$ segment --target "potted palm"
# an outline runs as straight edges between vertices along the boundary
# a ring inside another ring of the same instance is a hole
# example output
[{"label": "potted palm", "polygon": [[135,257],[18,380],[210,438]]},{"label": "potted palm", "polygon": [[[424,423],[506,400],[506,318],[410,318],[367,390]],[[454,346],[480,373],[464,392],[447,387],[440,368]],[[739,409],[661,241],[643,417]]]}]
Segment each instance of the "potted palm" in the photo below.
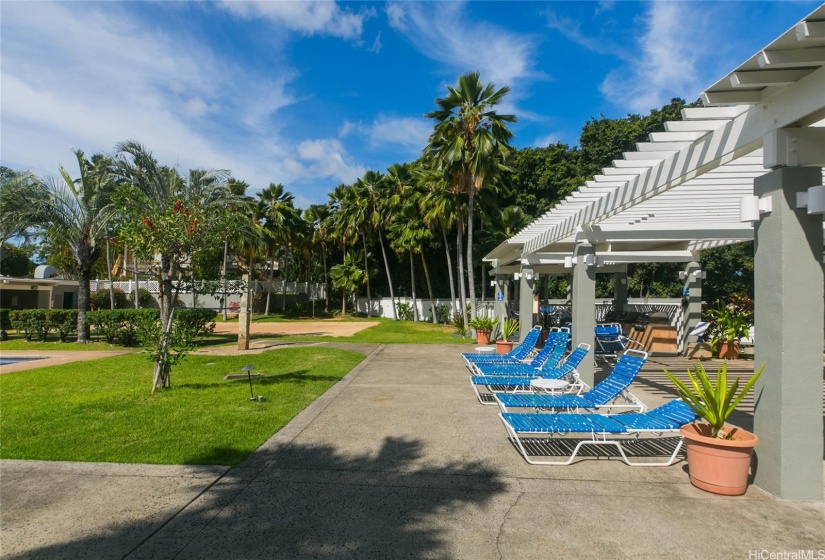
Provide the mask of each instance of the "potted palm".
[{"label": "potted palm", "polygon": [[483,345],[489,344],[490,340],[490,335],[495,326],[495,322],[492,317],[482,316],[469,321],[469,326],[476,330],[476,344]]},{"label": "potted palm", "polygon": [[756,435],[737,427],[726,424],[727,419],[750,390],[764,369],[764,363],[739,391],[740,382],[737,378],[731,386],[727,382],[727,362],[723,362],[717,373],[715,386],[710,380],[701,362],[696,362],[694,374],[688,370],[689,386],[671,374],[668,370],[664,370],[675,386],[680,397],[695,413],[703,419],[704,423],[693,422],[684,426],[680,430],[685,442],[690,480],[693,485],[708,492],[725,495],[740,495],[746,492],[753,449],[759,443]]},{"label": "potted palm", "polygon": [[712,348],[717,352],[720,359],[737,359],[739,355],[739,348],[740,340],[748,336],[750,324],[753,320],[752,301],[746,296],[733,296],[726,302],[719,300],[714,307],[707,312],[712,323],[709,332]]},{"label": "potted palm", "polygon": [[514,342],[510,340],[520,329],[520,322],[515,319],[505,318],[504,321],[501,336],[496,342],[497,352],[499,354],[506,354],[513,350]]}]

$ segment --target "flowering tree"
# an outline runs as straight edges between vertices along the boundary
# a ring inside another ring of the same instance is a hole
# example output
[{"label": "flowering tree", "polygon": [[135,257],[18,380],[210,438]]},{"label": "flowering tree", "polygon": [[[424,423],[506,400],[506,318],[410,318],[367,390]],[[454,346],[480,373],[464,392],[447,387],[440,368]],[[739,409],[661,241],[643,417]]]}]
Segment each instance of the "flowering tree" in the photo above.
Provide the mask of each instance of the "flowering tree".
[{"label": "flowering tree", "polygon": [[229,173],[222,170],[191,170],[186,180],[173,168],[159,165],[147,149],[134,141],[117,145],[117,171],[122,183],[116,196],[117,205],[121,214],[121,236],[142,259],[153,263],[150,269],[160,284],[160,331],[155,350],[152,354],[155,365],[152,390],[170,385],[169,373],[173,362],[169,354],[170,341],[176,296],[174,283],[181,280],[183,267],[192,262],[191,256],[202,249],[222,243],[236,224],[238,213],[232,211],[240,200],[225,186]]}]

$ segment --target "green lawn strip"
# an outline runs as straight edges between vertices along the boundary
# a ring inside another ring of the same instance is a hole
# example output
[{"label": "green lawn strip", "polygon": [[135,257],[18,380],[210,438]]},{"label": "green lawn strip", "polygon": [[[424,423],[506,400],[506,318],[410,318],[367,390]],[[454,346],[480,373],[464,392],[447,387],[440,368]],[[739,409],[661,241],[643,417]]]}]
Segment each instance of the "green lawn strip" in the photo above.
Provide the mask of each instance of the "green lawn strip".
[{"label": "green lawn strip", "polygon": [[376,343],[387,344],[391,343],[438,344],[462,344],[475,342],[469,339],[454,337],[454,327],[447,325],[406,321],[397,321],[381,318],[372,318],[380,323],[379,324],[362,330],[349,337],[305,336],[296,335],[282,337],[286,340],[306,341],[351,342]]},{"label": "green lawn strip", "polygon": [[[71,461],[235,465],[261,444],[348,372],[364,358],[362,354],[327,348],[292,348],[245,356],[190,356],[172,371],[172,387],[150,395],[151,364],[143,355],[130,355],[0,375],[0,455],[4,458]],[[222,378],[228,373],[238,373],[245,364],[254,364],[254,373],[266,373],[267,377],[253,378],[254,393],[265,397],[264,403],[250,402],[247,378],[227,381]]]},{"label": "green lawn strip", "polygon": [[0,341],[0,352],[6,353],[18,350],[33,350],[48,351],[52,350],[71,351],[113,351],[129,349],[129,348],[121,346],[109,344],[102,341],[97,341],[84,344],[76,344],[76,337],[72,337],[65,342],[61,342],[57,339],[57,335],[53,335],[46,342],[32,341],[26,341],[22,335],[12,335],[8,340]]}]

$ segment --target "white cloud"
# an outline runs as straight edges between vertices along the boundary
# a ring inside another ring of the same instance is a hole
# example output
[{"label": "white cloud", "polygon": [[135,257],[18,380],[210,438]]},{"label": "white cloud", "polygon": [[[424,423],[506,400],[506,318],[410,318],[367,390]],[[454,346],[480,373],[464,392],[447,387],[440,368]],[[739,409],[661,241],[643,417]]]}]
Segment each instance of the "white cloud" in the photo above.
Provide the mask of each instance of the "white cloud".
[{"label": "white cloud", "polygon": [[364,21],[375,14],[373,9],[364,10],[357,13],[341,9],[335,1],[242,1],[224,0],[219,4],[226,10],[239,17],[247,19],[263,18],[305,35],[324,35],[348,39],[359,39],[362,33]]},{"label": "white cloud", "polygon": [[600,86],[601,93],[613,103],[641,113],[662,105],[674,97],[683,97],[691,100],[698,96],[705,79],[699,75],[699,64],[704,57],[712,53],[714,41],[711,34],[707,32],[712,18],[712,13],[704,8],[700,10],[690,4],[675,2],[652,2],[643,20],[645,31],[639,39],[639,53],[628,64],[609,73]]},{"label": "white cloud", "polygon": [[366,172],[365,168],[352,160],[341,142],[337,139],[321,139],[307,140],[298,144],[295,156],[287,158],[284,163],[286,170],[294,176],[307,179],[334,179],[339,182],[352,183]]},{"label": "white cloud", "polygon": [[412,152],[420,152],[426,145],[432,130],[432,124],[423,118],[401,117],[390,117],[380,114],[371,124],[357,123],[346,121],[339,131],[339,137],[343,138],[353,133],[357,133],[364,137],[370,147],[375,148],[381,147],[387,144],[393,144],[407,148]]},{"label": "white cloud", "polygon": [[380,52],[383,46],[380,39],[381,39],[381,32],[379,32],[376,37],[371,47],[367,49],[369,52],[378,53]]},{"label": "white cloud", "polygon": [[531,145],[535,147],[546,147],[555,143],[560,142],[569,144],[569,142],[565,142],[564,138],[565,134],[561,132],[551,132],[537,138],[533,141]]},{"label": "white cloud", "polygon": [[211,51],[184,33],[165,34],[156,26],[144,26],[124,5],[115,3],[90,4],[80,11],[65,3],[3,3],[2,25],[0,138],[3,165],[53,176],[62,162],[74,173],[71,150],[76,147],[90,153],[111,151],[117,142],[134,139],[146,145],[161,162],[185,169],[200,167],[231,169],[233,175],[250,183],[256,189],[273,182],[305,184],[306,189],[299,200],[320,199],[324,186],[306,184],[313,179],[334,176],[344,181],[361,169],[340,145],[327,144],[328,151],[312,151],[312,144],[300,144],[280,136],[277,113],[295,101],[288,88],[296,73],[284,67],[274,79],[247,70]]},{"label": "white cloud", "polygon": [[[538,41],[537,37],[516,34],[487,23],[474,23],[466,21],[463,10],[463,4],[459,2],[435,2],[420,4],[389,4],[386,10],[390,26],[403,35],[425,56],[440,62],[461,73],[476,70],[480,72],[482,80],[494,82],[499,88],[508,84],[512,89],[526,81],[547,78],[536,70],[533,57]],[[510,94],[511,99],[518,99],[518,89]]]}]

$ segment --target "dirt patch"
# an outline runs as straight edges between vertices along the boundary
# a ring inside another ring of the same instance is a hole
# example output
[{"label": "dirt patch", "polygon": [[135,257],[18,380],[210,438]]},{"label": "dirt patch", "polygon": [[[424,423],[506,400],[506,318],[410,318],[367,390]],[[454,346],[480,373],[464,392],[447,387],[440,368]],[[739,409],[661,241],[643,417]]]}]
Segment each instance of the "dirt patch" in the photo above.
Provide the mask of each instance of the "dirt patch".
[{"label": "dirt patch", "polygon": [[[315,336],[350,337],[362,330],[380,324],[376,321],[355,322],[333,321],[304,321],[299,322],[281,322],[251,323],[250,328],[250,333],[256,335],[270,335],[275,336],[294,335]],[[216,323],[215,334],[226,334],[237,335],[239,330],[238,323]]]}]

